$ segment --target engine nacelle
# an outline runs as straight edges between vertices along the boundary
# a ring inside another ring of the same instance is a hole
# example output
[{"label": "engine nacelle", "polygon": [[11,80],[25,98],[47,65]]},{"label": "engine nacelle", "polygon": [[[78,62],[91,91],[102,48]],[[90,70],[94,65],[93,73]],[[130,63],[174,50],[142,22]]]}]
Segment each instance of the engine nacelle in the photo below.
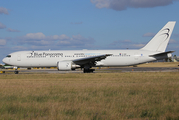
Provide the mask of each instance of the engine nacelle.
[{"label": "engine nacelle", "polygon": [[66,71],[67,70],[71,70],[72,69],[72,65],[71,61],[61,61],[57,62],[57,69],[60,70]]},{"label": "engine nacelle", "polygon": [[59,71],[63,71],[76,70],[74,69],[81,67],[78,65],[76,65],[71,62],[73,61],[61,61],[57,62],[57,68]]}]

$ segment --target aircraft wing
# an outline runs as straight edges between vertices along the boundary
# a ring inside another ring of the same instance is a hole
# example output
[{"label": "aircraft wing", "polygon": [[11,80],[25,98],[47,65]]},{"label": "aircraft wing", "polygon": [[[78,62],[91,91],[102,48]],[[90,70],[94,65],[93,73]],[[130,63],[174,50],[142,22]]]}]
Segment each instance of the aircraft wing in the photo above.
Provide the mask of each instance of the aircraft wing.
[{"label": "aircraft wing", "polygon": [[95,63],[96,61],[100,61],[106,58],[107,57],[113,55],[111,54],[102,54],[104,55],[99,55],[90,57],[82,58],[73,60],[74,63],[80,65],[84,65],[90,63]]}]

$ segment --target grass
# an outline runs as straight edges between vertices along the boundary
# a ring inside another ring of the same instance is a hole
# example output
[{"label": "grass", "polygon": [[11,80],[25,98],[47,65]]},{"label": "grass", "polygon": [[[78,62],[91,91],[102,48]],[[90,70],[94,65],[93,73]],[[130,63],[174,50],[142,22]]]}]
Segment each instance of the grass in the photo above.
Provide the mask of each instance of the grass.
[{"label": "grass", "polygon": [[21,74],[17,75],[11,74],[6,74],[0,75],[0,113],[1,119],[16,119],[50,119],[54,120],[59,119],[79,119],[83,120],[118,119],[154,119],[179,120],[179,76],[178,72],[154,72],[150,73],[146,72],[132,73],[105,73],[83,74]]}]

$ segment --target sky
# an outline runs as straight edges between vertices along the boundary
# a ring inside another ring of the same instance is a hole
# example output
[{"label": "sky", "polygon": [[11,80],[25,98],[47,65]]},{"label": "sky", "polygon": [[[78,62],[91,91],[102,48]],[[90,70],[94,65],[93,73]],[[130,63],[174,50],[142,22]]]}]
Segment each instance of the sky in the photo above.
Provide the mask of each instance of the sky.
[{"label": "sky", "polygon": [[139,49],[149,42],[154,35],[169,21],[177,21],[168,45],[167,50],[174,50],[173,55],[179,56],[179,23],[179,17],[178,13],[179,9],[179,0],[0,0],[0,64],[2,59],[10,53],[17,51],[53,50],[78,50],[87,49],[91,50],[106,49]]}]

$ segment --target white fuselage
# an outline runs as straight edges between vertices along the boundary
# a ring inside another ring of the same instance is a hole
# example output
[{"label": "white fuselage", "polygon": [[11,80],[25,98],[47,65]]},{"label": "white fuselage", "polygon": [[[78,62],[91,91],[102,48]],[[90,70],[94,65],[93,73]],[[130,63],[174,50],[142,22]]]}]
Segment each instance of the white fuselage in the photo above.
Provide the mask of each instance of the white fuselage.
[{"label": "white fuselage", "polygon": [[158,52],[147,51],[141,50],[69,50],[67,51],[23,51],[11,53],[10,56],[3,59],[3,62],[7,64],[19,67],[55,67],[57,66],[57,62],[62,61],[73,61],[73,60],[82,58],[95,56],[105,54],[111,54],[111,56],[109,56],[102,60],[96,63],[96,67],[99,66],[128,66],[135,65],[147,62],[154,61],[158,59],[163,59],[163,57],[159,58],[149,57],[149,55],[153,54],[157,54]]}]

